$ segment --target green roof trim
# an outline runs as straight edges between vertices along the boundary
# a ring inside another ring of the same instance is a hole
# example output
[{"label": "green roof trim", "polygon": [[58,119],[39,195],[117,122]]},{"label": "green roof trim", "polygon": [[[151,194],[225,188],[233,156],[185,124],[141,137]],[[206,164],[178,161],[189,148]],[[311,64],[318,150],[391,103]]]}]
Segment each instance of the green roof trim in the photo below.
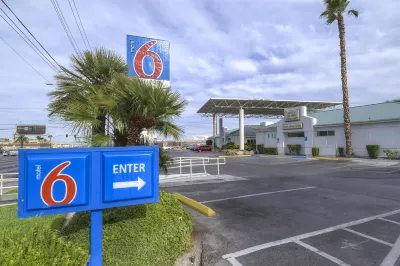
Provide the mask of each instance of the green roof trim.
[{"label": "green roof trim", "polygon": [[[361,106],[351,107],[350,110],[350,117],[351,123],[360,123],[365,122],[395,120],[400,120],[400,102],[392,102],[388,103],[381,103]],[[343,124],[343,109],[337,109],[333,110],[321,111],[313,112],[309,112],[308,116],[316,118],[317,122],[316,126],[328,125],[337,124]]]}]

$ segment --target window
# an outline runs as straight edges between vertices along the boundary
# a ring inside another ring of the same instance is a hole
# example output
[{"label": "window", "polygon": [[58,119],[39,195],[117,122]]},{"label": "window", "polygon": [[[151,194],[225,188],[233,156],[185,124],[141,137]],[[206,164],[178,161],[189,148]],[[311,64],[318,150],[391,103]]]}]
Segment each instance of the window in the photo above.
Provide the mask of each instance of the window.
[{"label": "window", "polygon": [[317,136],[335,136],[335,131],[333,130],[331,131],[317,131]]},{"label": "window", "polygon": [[291,132],[287,133],[288,135],[288,137],[304,137],[304,132]]},{"label": "window", "polygon": [[276,138],[276,134],[274,133],[269,133],[267,137],[270,138]]},{"label": "window", "polygon": [[247,144],[256,144],[256,140],[252,139],[248,139],[247,142]]}]

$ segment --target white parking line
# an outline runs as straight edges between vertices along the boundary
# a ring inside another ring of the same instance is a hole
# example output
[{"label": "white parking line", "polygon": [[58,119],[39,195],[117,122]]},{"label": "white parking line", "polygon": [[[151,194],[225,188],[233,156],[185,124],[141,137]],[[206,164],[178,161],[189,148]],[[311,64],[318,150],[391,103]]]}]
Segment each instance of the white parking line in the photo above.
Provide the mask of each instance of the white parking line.
[{"label": "white parking line", "polygon": [[367,217],[362,219],[338,225],[323,229],[312,232],[299,235],[263,244],[258,245],[242,250],[222,256],[225,259],[233,257],[237,257],[245,255],[264,249],[288,243],[318,235],[330,232],[352,226],[367,222],[373,220],[400,213],[400,209],[398,209],[393,211],[374,216]]},{"label": "white parking line", "polygon": [[389,222],[395,224],[400,225],[400,223],[395,221],[383,218],[379,218],[379,220],[381,220]]},{"label": "white parking line", "polygon": [[377,238],[367,235],[351,229],[347,228],[341,228],[344,230],[352,233],[355,234],[359,235],[365,238],[371,239],[372,240],[383,244],[388,246],[393,247],[393,244],[387,242]]},{"label": "white parking line", "polygon": [[224,198],[212,200],[205,201],[199,202],[202,203],[207,203],[223,201],[228,200],[243,198],[258,196],[272,194],[287,192],[293,191],[311,189],[316,187],[314,186],[312,187],[307,187],[292,189],[276,191],[268,192],[253,194],[245,195],[241,196]]},{"label": "white parking line", "polygon": [[336,258],[314,247],[303,242],[299,240],[297,240],[293,242],[297,244],[298,244],[314,252],[339,265],[344,266],[349,266],[351,265],[347,264],[339,259]]},{"label": "white parking line", "polygon": [[234,258],[233,257],[231,258],[226,259],[234,266],[243,266],[241,263]]}]

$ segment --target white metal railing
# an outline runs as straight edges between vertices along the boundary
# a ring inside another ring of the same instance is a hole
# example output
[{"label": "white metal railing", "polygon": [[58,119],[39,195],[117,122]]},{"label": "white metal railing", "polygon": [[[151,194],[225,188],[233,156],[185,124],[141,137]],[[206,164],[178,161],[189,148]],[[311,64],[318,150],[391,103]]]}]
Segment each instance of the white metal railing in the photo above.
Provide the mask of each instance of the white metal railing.
[{"label": "white metal railing", "polygon": [[226,164],[226,160],[225,158],[221,158],[215,157],[217,158],[203,157],[174,157],[171,165],[168,169],[179,169],[179,175],[182,176],[182,169],[185,168],[189,168],[190,170],[190,177],[192,177],[193,173],[193,167],[196,166],[202,166],[204,171],[205,172],[201,174],[207,174],[207,170],[206,166],[211,166],[216,165],[217,167],[217,172],[218,178],[220,175],[220,165]]},{"label": "white metal railing", "polygon": [[0,195],[4,195],[3,194],[4,189],[9,189],[18,188],[18,185],[12,186],[5,186],[4,183],[13,182],[18,182],[18,177],[11,177],[5,178],[5,176],[14,176],[19,174],[17,173],[3,173],[1,174],[0,175]]}]

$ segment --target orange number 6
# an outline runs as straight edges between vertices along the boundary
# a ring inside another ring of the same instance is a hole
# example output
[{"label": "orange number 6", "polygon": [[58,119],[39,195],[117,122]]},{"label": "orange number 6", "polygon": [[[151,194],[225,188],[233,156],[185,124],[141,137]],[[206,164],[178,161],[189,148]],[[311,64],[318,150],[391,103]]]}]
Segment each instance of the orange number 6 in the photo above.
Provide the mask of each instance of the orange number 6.
[{"label": "orange number 6", "polygon": [[[42,184],[40,194],[41,192],[41,197],[44,203],[49,206],[54,205],[63,204],[67,204],[71,203],[74,199],[76,195],[77,191],[77,186],[75,180],[70,176],[66,174],[62,174],[60,173],[72,163],[68,161],[60,164],[51,170],[48,175],[44,179]],[[63,199],[59,201],[55,200],[53,196],[53,184],[58,181],[63,181],[65,184],[65,194]]]}]

